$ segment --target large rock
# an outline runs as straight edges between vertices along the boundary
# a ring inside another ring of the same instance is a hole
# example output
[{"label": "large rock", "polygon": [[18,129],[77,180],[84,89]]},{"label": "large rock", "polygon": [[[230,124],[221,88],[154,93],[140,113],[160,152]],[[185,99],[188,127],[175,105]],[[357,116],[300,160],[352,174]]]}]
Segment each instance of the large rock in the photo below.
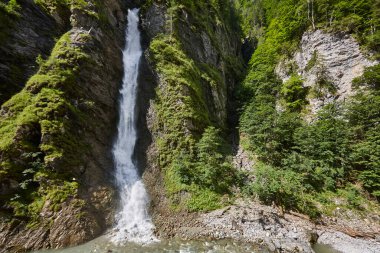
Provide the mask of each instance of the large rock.
[{"label": "large rock", "polygon": [[[320,30],[305,32],[302,37],[299,51],[295,53],[292,59],[280,62],[276,69],[276,73],[284,82],[289,79],[292,65],[296,65],[297,73],[302,77],[305,87],[324,89],[319,97],[311,96],[309,98],[311,113],[314,114],[324,105],[335,100],[343,100],[354,94],[352,86],[352,80],[357,77],[362,75],[365,68],[376,64],[377,62],[371,60],[361,52],[358,42],[350,35],[345,33],[327,33]],[[323,77],[325,84],[332,87],[316,87]]]}]

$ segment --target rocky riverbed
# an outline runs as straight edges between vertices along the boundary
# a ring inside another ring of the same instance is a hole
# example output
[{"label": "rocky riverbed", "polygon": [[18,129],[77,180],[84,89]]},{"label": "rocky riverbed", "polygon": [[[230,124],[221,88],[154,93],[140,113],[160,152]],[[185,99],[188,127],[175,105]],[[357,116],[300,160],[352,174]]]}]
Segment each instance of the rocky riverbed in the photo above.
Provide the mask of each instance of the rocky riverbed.
[{"label": "rocky riverbed", "polygon": [[331,246],[336,252],[353,253],[373,253],[380,252],[380,224],[378,221],[379,216],[368,217],[364,220],[354,216],[350,219],[341,217],[337,218],[324,218],[317,224],[309,220],[307,216],[295,213],[288,213],[281,216],[276,208],[259,204],[255,202],[247,202],[239,199],[234,205],[225,208],[191,217],[191,221],[183,222],[184,216],[178,216],[180,226],[169,226],[169,223],[162,223],[158,229],[164,234],[189,240],[206,238],[211,239],[232,239],[238,241],[246,242],[267,247],[271,252],[314,252],[313,245],[318,244]]}]

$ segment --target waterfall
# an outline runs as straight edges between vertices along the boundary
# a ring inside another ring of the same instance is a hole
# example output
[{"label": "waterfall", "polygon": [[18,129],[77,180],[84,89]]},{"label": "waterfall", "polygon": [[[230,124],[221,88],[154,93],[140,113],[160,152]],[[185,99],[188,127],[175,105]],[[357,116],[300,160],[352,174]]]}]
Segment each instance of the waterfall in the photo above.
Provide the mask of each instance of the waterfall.
[{"label": "waterfall", "polygon": [[128,26],[126,32],[126,45],[123,51],[123,59],[124,71],[123,84],[120,93],[120,116],[117,139],[113,147],[113,154],[116,167],[116,183],[119,191],[121,211],[116,215],[117,224],[110,239],[115,243],[120,244],[126,241],[141,243],[146,243],[155,240],[153,233],[154,227],[148,214],[147,207],[149,200],[145,187],[139,175],[133,155],[137,138],[136,134],[136,118],[135,111],[137,91],[137,83],[139,64],[142,53],[140,38],[138,9],[128,10]]}]

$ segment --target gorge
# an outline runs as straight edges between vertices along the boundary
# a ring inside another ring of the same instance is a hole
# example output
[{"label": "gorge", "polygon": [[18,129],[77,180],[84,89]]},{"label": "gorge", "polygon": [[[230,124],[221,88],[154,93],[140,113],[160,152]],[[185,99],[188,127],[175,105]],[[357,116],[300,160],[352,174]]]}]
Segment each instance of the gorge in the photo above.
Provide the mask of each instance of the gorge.
[{"label": "gorge", "polygon": [[374,253],[380,251],[380,156],[379,135],[380,131],[379,60],[380,3],[376,0],[146,0],[0,0],[0,252],[39,252],[50,249],[54,252],[205,252],[347,252]]}]

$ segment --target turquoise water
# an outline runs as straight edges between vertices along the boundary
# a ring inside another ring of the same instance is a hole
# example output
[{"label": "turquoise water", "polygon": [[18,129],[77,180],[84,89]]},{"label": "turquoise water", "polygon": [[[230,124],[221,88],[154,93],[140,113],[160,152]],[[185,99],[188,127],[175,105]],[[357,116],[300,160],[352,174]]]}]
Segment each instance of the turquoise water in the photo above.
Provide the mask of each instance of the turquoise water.
[{"label": "turquoise water", "polygon": [[313,246],[313,250],[317,253],[343,253],[341,252],[336,250],[327,245],[319,244],[317,244]]},{"label": "turquoise water", "polygon": [[124,246],[116,246],[104,237],[101,237],[90,242],[80,246],[59,250],[48,250],[33,252],[36,253],[112,253],[157,253],[161,252],[170,253],[197,253],[201,252],[214,253],[249,253],[270,253],[268,250],[246,243],[235,242],[230,240],[208,241],[185,241],[177,240],[163,241],[143,246],[131,243]]},{"label": "turquoise water", "polygon": [[[116,246],[103,236],[80,246],[58,250],[47,250],[32,252],[35,253],[162,253],[219,253],[271,253],[267,249],[247,243],[243,243],[230,240],[206,241],[185,241],[177,240],[163,241],[143,246],[131,243],[123,246]],[[338,251],[334,250],[328,246],[319,244],[314,246],[313,248],[316,253],[341,253]]]}]

